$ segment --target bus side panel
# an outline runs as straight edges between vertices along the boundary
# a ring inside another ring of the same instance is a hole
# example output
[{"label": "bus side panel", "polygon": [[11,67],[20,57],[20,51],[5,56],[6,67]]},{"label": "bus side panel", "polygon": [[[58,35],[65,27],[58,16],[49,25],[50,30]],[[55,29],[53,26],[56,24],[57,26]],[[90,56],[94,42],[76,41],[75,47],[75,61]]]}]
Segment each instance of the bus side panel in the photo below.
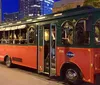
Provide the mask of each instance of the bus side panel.
[{"label": "bus side panel", "polygon": [[38,70],[41,72],[45,71],[44,70],[44,47],[42,46],[39,47],[38,60]]},{"label": "bus side panel", "polygon": [[2,47],[0,44],[0,61],[4,61],[4,57],[7,55],[5,51],[5,49],[6,49],[4,45]]},{"label": "bus side panel", "polygon": [[7,55],[11,57],[12,58],[12,62],[15,64],[17,64],[29,67],[33,68],[37,68],[37,46],[22,46],[8,45],[3,45],[1,46],[0,44],[0,56],[4,56]]},{"label": "bus side panel", "polygon": [[[57,75],[60,75],[60,71],[63,64],[67,62],[71,62],[77,65],[80,69],[83,75],[85,81],[87,81],[93,83],[94,81],[94,75],[93,60],[93,55],[91,55],[92,53],[92,49],[84,48],[69,48],[57,47],[57,53],[56,51],[57,55]],[[74,55],[74,57],[70,58],[67,56],[68,52],[72,52]]]},{"label": "bus side panel", "polygon": [[94,55],[95,53],[94,57],[95,69],[95,73],[100,73],[100,48],[95,48],[94,51]]}]

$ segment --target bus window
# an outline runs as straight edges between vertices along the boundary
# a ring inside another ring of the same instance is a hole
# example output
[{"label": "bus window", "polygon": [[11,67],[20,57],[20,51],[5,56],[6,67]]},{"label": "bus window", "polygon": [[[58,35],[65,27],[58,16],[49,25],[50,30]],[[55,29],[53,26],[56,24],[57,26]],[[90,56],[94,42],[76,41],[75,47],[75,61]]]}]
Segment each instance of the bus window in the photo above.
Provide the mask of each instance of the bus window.
[{"label": "bus window", "polygon": [[49,41],[49,30],[47,29],[45,29],[45,34],[44,39],[45,41]]},{"label": "bus window", "polygon": [[34,44],[35,42],[36,33],[34,27],[32,26],[33,27],[29,27],[28,34],[29,38],[29,42],[30,44]]},{"label": "bus window", "polygon": [[12,44],[13,42],[13,31],[11,29],[9,32],[9,38],[8,36],[9,42],[9,44]]},{"label": "bus window", "polygon": [[75,32],[75,43],[79,45],[86,45],[90,43],[90,34],[89,33],[91,32],[87,31],[87,27],[86,23],[87,23],[86,19],[82,19],[80,20],[76,23]]},{"label": "bus window", "polygon": [[19,40],[18,36],[20,32],[20,30],[16,29],[14,32],[13,38],[14,38],[13,42],[14,40],[13,44],[19,44]]},{"label": "bus window", "polygon": [[56,28],[52,27],[52,39],[55,40],[55,29]]},{"label": "bus window", "polygon": [[5,43],[5,33],[6,32],[2,31],[1,43],[3,43],[1,44]]},{"label": "bus window", "polygon": [[62,26],[62,43],[65,44],[73,44],[73,29],[74,27],[72,23],[73,22],[67,21],[63,23]]},{"label": "bus window", "polygon": [[0,31],[0,43],[2,43],[3,35],[3,31]]},{"label": "bus window", "polygon": [[100,44],[100,20],[96,22],[95,27],[95,42],[96,44]]},{"label": "bus window", "polygon": [[20,40],[21,40],[21,44],[27,44],[26,33],[27,33],[27,29],[25,28],[26,29],[21,29],[21,36],[19,36]]},{"label": "bus window", "polygon": [[7,44],[8,43],[9,31],[5,31],[5,43]]}]

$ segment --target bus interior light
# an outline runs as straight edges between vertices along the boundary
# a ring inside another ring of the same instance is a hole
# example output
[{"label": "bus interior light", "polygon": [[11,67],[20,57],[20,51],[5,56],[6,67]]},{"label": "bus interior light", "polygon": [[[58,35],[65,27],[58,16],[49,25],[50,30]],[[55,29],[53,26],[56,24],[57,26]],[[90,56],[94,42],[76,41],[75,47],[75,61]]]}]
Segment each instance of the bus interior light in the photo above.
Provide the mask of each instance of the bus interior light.
[{"label": "bus interior light", "polygon": [[13,30],[19,29],[18,28],[18,26],[14,26],[10,29]]},{"label": "bus interior light", "polygon": [[10,28],[12,27],[8,27],[4,29],[7,31],[12,29]]},{"label": "bus interior light", "polygon": [[12,25],[14,23],[10,23],[7,25]]},{"label": "bus interior light", "polygon": [[33,19],[29,19],[25,21],[30,22],[33,21],[31,20]]},{"label": "bus interior light", "polygon": [[0,28],[0,32],[1,31],[5,30],[5,28]]},{"label": "bus interior light", "polygon": [[18,21],[17,24],[20,24],[21,22],[22,21]]},{"label": "bus interior light", "polygon": [[64,14],[61,13],[57,13],[59,14],[54,14],[54,16],[60,16]]},{"label": "bus interior light", "polygon": [[36,19],[45,19],[47,17],[39,17]]},{"label": "bus interior light", "polygon": [[34,22],[36,22],[36,20],[31,21]]},{"label": "bus interior light", "polygon": [[27,26],[25,25],[20,25],[19,24],[18,29],[23,29]]},{"label": "bus interior light", "polygon": [[3,28],[5,26],[0,26],[0,28]]}]

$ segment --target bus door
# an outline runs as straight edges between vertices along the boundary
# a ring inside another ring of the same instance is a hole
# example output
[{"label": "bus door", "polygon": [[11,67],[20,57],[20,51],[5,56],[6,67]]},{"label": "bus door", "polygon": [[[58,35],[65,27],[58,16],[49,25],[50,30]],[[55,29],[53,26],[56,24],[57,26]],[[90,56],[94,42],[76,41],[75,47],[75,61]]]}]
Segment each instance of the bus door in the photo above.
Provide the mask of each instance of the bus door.
[{"label": "bus door", "polygon": [[56,46],[56,37],[55,39],[56,35],[56,25],[52,24],[45,24],[47,25],[38,26],[38,72],[42,72],[51,75],[49,76],[54,76],[56,73],[56,56],[55,52]]},{"label": "bus door", "polygon": [[56,74],[56,25],[54,24],[50,24],[50,76],[55,76]]},{"label": "bus door", "polygon": [[55,39],[56,35],[56,25],[52,24],[47,24],[43,26],[44,28],[44,73],[51,75],[49,76],[54,76],[56,73],[56,56],[55,52],[56,46],[56,37]]},{"label": "bus door", "polygon": [[38,66],[37,64],[38,68],[38,73],[44,72],[44,30],[43,26],[37,26],[38,28],[38,45],[37,43],[38,50],[37,48],[38,51],[37,56],[38,54],[37,58],[38,57],[37,61],[38,63],[37,62]]}]

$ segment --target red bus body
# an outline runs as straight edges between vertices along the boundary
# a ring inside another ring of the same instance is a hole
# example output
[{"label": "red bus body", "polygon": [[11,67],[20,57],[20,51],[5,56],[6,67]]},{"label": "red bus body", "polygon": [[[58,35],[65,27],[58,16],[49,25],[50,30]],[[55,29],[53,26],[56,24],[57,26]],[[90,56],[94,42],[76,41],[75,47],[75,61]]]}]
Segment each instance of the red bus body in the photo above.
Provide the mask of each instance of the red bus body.
[{"label": "red bus body", "polygon": [[[60,76],[60,71],[64,63],[65,64],[67,62],[72,62],[78,66],[78,68],[79,66],[84,76],[84,80],[90,82],[92,82],[93,84],[94,80],[94,75],[95,73],[99,73],[100,71],[99,61],[100,59],[99,51],[100,51],[99,49],[83,48],[69,48],[57,47],[56,50],[56,56],[57,60],[56,64],[57,66],[56,71],[56,75],[59,76]],[[0,45],[0,60],[4,61],[5,56],[8,55],[12,58],[13,57],[15,57],[19,59],[22,59],[22,62],[18,62],[17,60],[17,62],[12,59],[12,61],[15,65],[16,64],[32,68],[37,69],[37,47],[35,46],[18,46],[14,45],[16,46],[8,45]],[[71,59],[66,56],[66,54],[69,50],[70,51],[74,52],[75,56],[76,57],[72,58]],[[41,52],[41,56],[42,54],[44,52]],[[42,67],[42,63],[41,61],[41,65]],[[95,64],[95,68],[94,70],[94,66]]]},{"label": "red bus body", "polygon": [[[11,57],[12,61],[12,63],[20,65],[25,66],[32,68],[37,69],[37,46],[18,46],[14,45],[16,46],[8,45],[0,45],[0,49],[1,47],[0,52],[0,59],[4,61],[4,57],[7,55],[9,55]],[[12,59],[12,56],[14,59],[14,57],[20,60],[21,58],[22,61],[21,62],[17,60]]]},{"label": "red bus body", "polygon": [[[62,65],[66,62],[71,62],[75,64],[80,68],[82,73],[83,73],[84,79],[84,80],[88,82],[92,82],[93,84],[94,80],[94,72],[95,74],[94,67],[94,61],[95,63],[94,58],[94,54],[93,49],[89,48],[65,48],[57,47],[57,73],[59,76],[60,70],[58,69],[61,69]],[[66,58],[66,54],[68,51],[72,51],[75,55],[75,57],[70,59],[67,57]]]}]

